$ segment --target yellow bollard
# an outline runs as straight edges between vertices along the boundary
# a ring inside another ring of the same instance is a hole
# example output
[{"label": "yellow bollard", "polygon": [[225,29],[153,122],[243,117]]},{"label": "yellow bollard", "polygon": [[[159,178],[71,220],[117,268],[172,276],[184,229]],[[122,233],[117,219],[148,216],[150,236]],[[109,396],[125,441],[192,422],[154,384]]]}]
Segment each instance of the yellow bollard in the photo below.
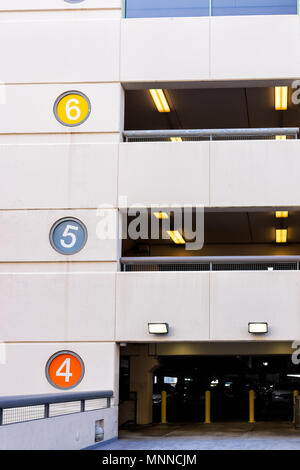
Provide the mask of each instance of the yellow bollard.
[{"label": "yellow bollard", "polygon": [[299,391],[298,390],[294,390],[293,393],[293,421],[291,422],[295,423],[295,410],[296,398],[299,394]]},{"label": "yellow bollard", "polygon": [[210,417],[211,411],[211,392],[209,391],[205,391],[205,419],[204,423],[206,424],[210,424],[211,422],[211,415]]},{"label": "yellow bollard", "polygon": [[255,423],[255,415],[254,398],[254,390],[250,390],[249,393],[249,423]]},{"label": "yellow bollard", "polygon": [[166,391],[162,391],[161,394],[161,424],[167,424],[167,420],[166,415],[167,417],[167,393]]}]

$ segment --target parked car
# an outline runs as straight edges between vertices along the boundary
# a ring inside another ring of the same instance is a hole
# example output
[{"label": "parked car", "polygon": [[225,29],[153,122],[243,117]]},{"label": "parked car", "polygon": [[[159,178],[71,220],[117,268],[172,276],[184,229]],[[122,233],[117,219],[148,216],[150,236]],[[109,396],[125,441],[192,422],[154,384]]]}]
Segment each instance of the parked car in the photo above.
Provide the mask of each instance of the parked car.
[{"label": "parked car", "polygon": [[272,390],[271,394],[272,402],[275,403],[280,403],[284,404],[289,403],[292,401],[293,397],[293,391],[299,389],[299,385],[291,382],[286,382],[288,383],[282,383],[274,385],[274,387]]}]

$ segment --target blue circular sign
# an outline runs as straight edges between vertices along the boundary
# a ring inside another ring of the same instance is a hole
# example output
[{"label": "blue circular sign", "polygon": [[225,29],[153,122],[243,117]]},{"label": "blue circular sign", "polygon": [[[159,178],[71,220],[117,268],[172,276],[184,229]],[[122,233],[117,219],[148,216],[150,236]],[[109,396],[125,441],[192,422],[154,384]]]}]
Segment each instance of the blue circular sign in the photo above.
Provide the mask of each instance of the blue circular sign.
[{"label": "blue circular sign", "polygon": [[64,218],[57,221],[51,229],[50,234],[50,242],[53,248],[60,253],[66,255],[70,255],[74,254],[78,252],[85,246],[87,239],[87,230],[84,224],[80,220],[73,218]]}]

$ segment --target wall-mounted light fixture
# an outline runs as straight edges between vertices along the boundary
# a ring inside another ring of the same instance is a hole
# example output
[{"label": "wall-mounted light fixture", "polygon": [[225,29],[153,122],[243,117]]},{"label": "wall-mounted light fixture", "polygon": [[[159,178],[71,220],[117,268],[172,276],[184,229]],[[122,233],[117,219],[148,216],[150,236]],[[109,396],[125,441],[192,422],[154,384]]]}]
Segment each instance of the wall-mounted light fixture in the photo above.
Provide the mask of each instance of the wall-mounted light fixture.
[{"label": "wall-mounted light fixture", "polygon": [[162,89],[149,89],[149,91],[157,109],[160,112],[170,112],[170,108],[167,101],[166,97]]},{"label": "wall-mounted light fixture", "polygon": [[148,330],[149,334],[168,334],[169,330],[169,326],[168,323],[148,323]]},{"label": "wall-mounted light fixture", "polygon": [[276,243],[286,243],[287,241],[287,229],[276,229]]},{"label": "wall-mounted light fixture", "polygon": [[288,94],[288,87],[286,86],[278,86],[276,87],[275,88],[275,110],[287,110]]},{"label": "wall-mounted light fixture", "polygon": [[248,332],[252,334],[264,334],[268,333],[268,323],[266,322],[249,322],[248,325]]}]

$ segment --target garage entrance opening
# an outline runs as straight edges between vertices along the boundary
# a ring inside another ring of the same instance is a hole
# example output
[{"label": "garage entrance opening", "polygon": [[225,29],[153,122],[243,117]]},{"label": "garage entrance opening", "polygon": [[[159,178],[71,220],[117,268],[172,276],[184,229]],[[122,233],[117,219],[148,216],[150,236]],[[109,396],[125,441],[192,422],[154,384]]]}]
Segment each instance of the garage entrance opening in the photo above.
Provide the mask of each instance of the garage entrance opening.
[{"label": "garage entrance opening", "polygon": [[205,418],[205,392],[210,390],[211,402],[211,422],[238,421],[248,422],[249,417],[249,391],[254,390],[255,406],[255,421],[293,421],[293,396],[294,390],[300,390],[300,369],[292,363],[290,354],[277,356],[271,355],[258,356],[244,355],[237,356],[185,356],[159,357],[160,364],[153,374],[153,422],[159,423],[161,419],[161,391],[165,390],[167,394],[167,422],[203,422]]}]

